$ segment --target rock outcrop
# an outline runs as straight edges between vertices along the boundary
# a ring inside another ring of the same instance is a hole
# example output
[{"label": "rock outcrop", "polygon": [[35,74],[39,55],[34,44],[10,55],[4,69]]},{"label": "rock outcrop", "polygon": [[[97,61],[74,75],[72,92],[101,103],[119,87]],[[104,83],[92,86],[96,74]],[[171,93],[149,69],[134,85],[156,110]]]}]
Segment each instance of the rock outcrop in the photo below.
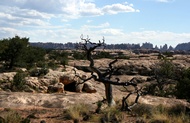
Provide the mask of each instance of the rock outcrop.
[{"label": "rock outcrop", "polygon": [[[52,93],[56,92],[61,93],[63,93],[65,89],[67,91],[80,92],[84,91],[88,93],[92,93],[96,92],[96,89],[90,83],[90,81],[85,84],[81,84],[82,82],[82,81],[78,76],[84,78],[88,77],[88,74],[82,71],[70,66],[66,66],[66,67],[63,72],[63,68],[61,66],[60,68],[56,70],[52,70],[50,69],[48,73],[43,77],[29,77],[31,76],[25,77],[25,83],[24,88],[26,88],[22,91],[29,92],[36,92],[34,91],[41,92],[45,93],[47,92]],[[7,73],[4,73],[0,74],[0,81],[4,82],[6,84],[1,84],[1,90],[11,90],[11,81],[13,81],[13,77],[16,75],[16,72],[11,72]],[[77,74],[77,77],[76,75]]]},{"label": "rock outcrop", "polygon": [[55,83],[57,84],[48,86],[48,88],[47,92],[50,93],[56,93],[54,92],[59,93],[63,93],[64,91],[64,84],[60,83]]}]

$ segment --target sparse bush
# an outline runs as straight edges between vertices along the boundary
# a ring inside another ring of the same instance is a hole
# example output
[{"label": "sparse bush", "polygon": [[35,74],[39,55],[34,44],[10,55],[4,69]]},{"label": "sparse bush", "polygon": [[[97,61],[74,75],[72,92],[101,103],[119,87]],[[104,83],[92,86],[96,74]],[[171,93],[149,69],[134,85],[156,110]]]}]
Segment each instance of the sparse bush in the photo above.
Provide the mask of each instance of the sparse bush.
[{"label": "sparse bush", "polygon": [[149,116],[151,115],[154,107],[150,105],[144,104],[139,104],[133,108],[132,113],[134,113],[136,115],[141,117],[144,116],[144,117]]},{"label": "sparse bush", "polygon": [[185,106],[181,104],[178,104],[169,108],[168,109],[168,114],[173,115],[180,116],[181,114],[185,114],[186,112],[186,107]]},{"label": "sparse bush", "polygon": [[171,96],[170,97],[175,95],[175,85],[177,84],[177,80],[180,78],[181,74],[181,69],[180,69],[172,62],[173,61],[166,58],[164,56],[163,59],[161,59],[159,63],[155,65],[156,67],[154,69],[154,78],[156,79],[156,83],[154,83],[149,86],[146,87],[149,87],[145,90],[148,90],[148,93],[153,95],[165,97]]},{"label": "sparse bush", "polygon": [[185,110],[183,105],[177,105],[170,107],[166,107],[162,105],[155,106],[151,106],[147,104],[140,104],[133,108],[132,113],[136,114],[139,119],[140,117],[141,121],[148,123],[175,123],[173,122],[180,123],[188,123],[190,120],[190,116],[186,114],[185,115]]},{"label": "sparse bush", "polygon": [[[68,57],[69,53],[65,51],[57,51],[55,50],[50,52],[48,57],[49,59],[54,61],[60,63],[64,61],[68,61]],[[66,62],[65,63],[66,65]]]},{"label": "sparse bush", "polygon": [[49,61],[47,65],[49,69],[50,68],[54,70],[57,68],[58,68],[58,66],[55,62],[51,61]]},{"label": "sparse bush", "polygon": [[93,55],[94,60],[95,59],[106,58],[114,58],[112,55],[111,56],[109,52],[101,51],[99,52],[95,52],[97,53]]},{"label": "sparse bush", "polygon": [[22,118],[17,112],[13,111],[9,111],[7,112],[2,116],[3,122],[1,123],[21,123],[22,119]]},{"label": "sparse bush", "polygon": [[39,77],[47,74],[49,71],[48,69],[44,67],[45,68],[34,68],[29,71],[30,76],[37,77]]},{"label": "sparse bush", "polygon": [[86,58],[86,56],[84,52],[74,51],[73,51],[72,55],[74,59],[79,60],[85,60]]},{"label": "sparse bush", "polygon": [[185,70],[184,69],[182,76],[178,82],[176,86],[176,93],[175,94],[177,98],[186,99],[190,102],[190,68],[189,68]]},{"label": "sparse bush", "polygon": [[167,51],[163,53],[163,55],[165,55],[167,57],[173,57],[173,53],[171,52],[170,52]]},{"label": "sparse bush", "polygon": [[44,66],[45,62],[45,55],[46,53],[44,49],[38,47],[34,47],[30,46],[26,48],[19,58],[19,62],[16,64],[20,67],[27,67],[25,68],[29,69],[35,66],[35,65],[40,67]]},{"label": "sparse bush", "polygon": [[26,74],[23,72],[17,72],[17,73],[14,77],[12,83],[12,87],[13,91],[14,89],[18,90],[22,90],[25,84],[25,80]]},{"label": "sparse bush", "polygon": [[68,65],[68,58],[63,58],[60,60],[60,64],[64,66],[67,65]]},{"label": "sparse bush", "polygon": [[123,111],[122,113],[118,108],[114,107],[107,107],[107,109],[106,109],[102,112],[103,116],[100,118],[101,122],[110,122],[119,123],[123,121],[124,117]]},{"label": "sparse bush", "polygon": [[116,58],[119,59],[124,59],[129,60],[130,58],[130,56],[120,55]]},{"label": "sparse bush", "polygon": [[67,110],[65,118],[66,116],[67,119],[71,119],[75,122],[79,122],[81,120],[88,120],[89,116],[90,109],[89,111],[90,108],[86,105],[84,104],[77,104],[73,106],[72,106]]}]

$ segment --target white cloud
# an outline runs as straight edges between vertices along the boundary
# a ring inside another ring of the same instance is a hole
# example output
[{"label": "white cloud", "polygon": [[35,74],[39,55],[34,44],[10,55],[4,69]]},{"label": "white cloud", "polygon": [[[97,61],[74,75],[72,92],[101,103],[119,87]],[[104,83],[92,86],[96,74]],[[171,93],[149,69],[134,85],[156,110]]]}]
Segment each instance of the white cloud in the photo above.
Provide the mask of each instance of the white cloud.
[{"label": "white cloud", "polygon": [[[104,24],[96,25],[97,26],[89,25],[81,26],[81,28],[77,29],[73,29],[72,26],[68,26],[65,28],[61,27],[47,26],[44,28],[33,30],[23,30],[11,28],[4,28],[6,27],[1,28],[0,33],[0,38],[6,38],[5,35],[8,37],[13,37],[11,36],[17,35],[25,37],[30,37],[30,42],[56,42],[60,43],[73,42],[80,42],[80,34],[89,35],[90,39],[95,42],[102,39],[103,35],[104,36],[107,44],[131,43],[141,44],[145,42],[149,42],[159,46],[162,45],[166,44],[171,45],[175,47],[177,44],[190,41],[190,33],[178,33],[163,31],[146,31],[145,29],[138,32],[135,32],[127,33],[120,29],[110,27],[109,23],[102,23]],[[94,28],[97,27],[98,29]]]},{"label": "white cloud", "polygon": [[15,6],[21,9],[22,10],[33,10],[33,12],[36,11],[36,14],[44,13],[59,14],[64,15],[62,16],[73,18],[77,18],[81,16],[99,16],[105,14],[115,14],[121,12],[133,12],[137,11],[133,8],[133,4],[129,4],[126,2],[123,4],[118,3],[118,4],[107,5],[101,8],[97,7],[93,0],[51,0],[28,0],[8,0],[10,1],[5,0],[1,0],[0,3],[1,6],[11,7],[15,7]]},{"label": "white cloud", "polygon": [[48,20],[53,17],[54,17],[54,15],[46,13],[39,12],[35,10],[26,9],[22,9],[18,7],[1,6],[0,7],[0,25],[3,26],[9,27],[16,26],[14,27],[23,26],[40,26],[49,25]]},{"label": "white cloud", "polygon": [[[40,0],[8,0],[10,1],[5,0],[1,0],[0,3],[0,26],[3,27],[11,27],[15,28],[19,27],[26,28],[30,27],[31,28],[33,27],[38,28],[36,27],[43,28],[48,27],[52,25],[51,22],[52,19],[57,19],[64,23],[69,21],[69,19],[75,19],[86,16],[99,16],[107,14],[116,14],[122,12],[137,12],[139,11],[134,9],[132,4],[127,3],[121,4],[117,4],[107,5],[101,8],[97,7],[93,0]],[[109,26],[108,24],[107,22],[107,26]],[[100,26],[104,26],[106,25],[102,25]],[[96,27],[99,28],[101,27]]]},{"label": "white cloud", "polygon": [[105,13],[112,14],[116,14],[122,12],[136,12],[136,11],[132,6],[132,5],[117,4],[113,4],[111,5],[107,5],[102,8],[102,11]]},{"label": "white cloud", "polygon": [[102,11],[98,8],[96,6],[94,3],[85,3],[81,2],[79,12],[81,16],[96,16],[103,15]]}]

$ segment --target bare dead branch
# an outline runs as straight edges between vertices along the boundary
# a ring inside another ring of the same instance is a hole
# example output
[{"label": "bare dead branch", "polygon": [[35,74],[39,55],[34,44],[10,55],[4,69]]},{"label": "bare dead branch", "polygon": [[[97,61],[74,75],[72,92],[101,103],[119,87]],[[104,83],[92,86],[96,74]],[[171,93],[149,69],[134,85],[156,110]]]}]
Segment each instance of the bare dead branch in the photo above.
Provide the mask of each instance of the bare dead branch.
[{"label": "bare dead branch", "polygon": [[[110,99],[112,99],[112,87],[111,85],[123,86],[124,87],[130,86],[130,85],[134,87],[135,91],[131,92],[125,97],[123,97],[122,102],[122,109],[125,110],[131,110],[131,108],[135,106],[138,102],[139,97],[142,95],[141,89],[138,89],[137,84],[133,82],[133,79],[129,81],[127,81],[121,82],[119,78],[115,78],[115,82],[114,80],[111,80],[111,78],[115,72],[119,72],[117,71],[121,69],[122,68],[114,68],[113,66],[118,60],[116,59],[109,63],[108,67],[104,72],[100,71],[100,68],[95,67],[94,64],[94,60],[92,56],[92,52],[97,48],[104,46],[105,46],[105,41],[104,36],[101,42],[100,39],[98,43],[93,43],[91,42],[89,37],[87,35],[87,38],[83,38],[83,35],[80,36],[81,40],[84,41],[83,46],[82,44],[83,48],[82,49],[86,52],[87,56],[87,60],[91,62],[90,63],[89,67],[91,71],[91,76],[87,78],[80,77],[80,76],[76,74],[76,70],[75,72],[76,76],[80,78],[80,79],[84,81],[81,83],[83,83],[91,79],[95,79],[94,80],[102,83],[105,85],[106,95],[108,103],[111,103]],[[128,105],[127,100],[132,94],[136,94],[136,97],[134,102],[132,105]]]},{"label": "bare dead branch", "polygon": [[[139,97],[143,94],[142,89],[143,88],[138,89],[137,87],[136,90],[134,92],[130,92],[126,97],[123,97],[122,102],[122,106],[121,110],[127,111],[131,111],[132,108],[137,105]],[[130,105],[127,103],[127,99],[133,94],[136,94],[136,97],[134,102]]]}]

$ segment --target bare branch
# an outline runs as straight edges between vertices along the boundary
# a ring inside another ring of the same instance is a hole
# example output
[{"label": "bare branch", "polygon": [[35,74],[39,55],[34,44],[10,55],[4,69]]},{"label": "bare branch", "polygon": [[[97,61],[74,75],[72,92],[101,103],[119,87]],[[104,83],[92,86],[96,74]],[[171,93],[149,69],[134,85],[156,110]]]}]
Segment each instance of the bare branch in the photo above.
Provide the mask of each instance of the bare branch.
[{"label": "bare branch", "polygon": [[[92,56],[92,52],[97,48],[104,46],[105,46],[105,40],[104,36],[101,42],[100,39],[98,43],[92,43],[87,35],[87,38],[83,38],[83,35],[80,36],[81,40],[84,41],[83,46],[82,44],[83,48],[82,49],[86,52],[87,56],[87,60],[90,61],[90,65],[89,65],[91,72],[91,76],[87,78],[81,77],[80,76],[76,74],[76,70],[75,72],[76,76],[80,78],[80,79],[84,81],[81,83],[83,83],[93,78],[96,81],[103,83],[105,86],[106,97],[107,99],[108,104],[113,102],[112,99],[113,99],[112,94],[112,87],[111,85],[123,86],[124,87],[130,86],[130,85],[134,87],[135,91],[131,92],[125,97],[123,97],[122,104],[122,109],[125,110],[131,110],[131,108],[135,106],[138,102],[139,97],[143,94],[142,93],[141,89],[138,89],[137,84],[133,82],[133,79],[129,81],[127,81],[121,82],[119,78],[115,78],[115,82],[114,80],[111,80],[111,78],[115,72],[119,72],[117,71],[121,69],[122,68],[114,68],[113,66],[118,60],[116,59],[110,62],[107,69],[104,71],[100,71],[100,68],[94,66],[94,60]],[[135,100],[133,104],[132,105],[128,105],[127,100],[132,94],[136,94],[137,95]]]}]

